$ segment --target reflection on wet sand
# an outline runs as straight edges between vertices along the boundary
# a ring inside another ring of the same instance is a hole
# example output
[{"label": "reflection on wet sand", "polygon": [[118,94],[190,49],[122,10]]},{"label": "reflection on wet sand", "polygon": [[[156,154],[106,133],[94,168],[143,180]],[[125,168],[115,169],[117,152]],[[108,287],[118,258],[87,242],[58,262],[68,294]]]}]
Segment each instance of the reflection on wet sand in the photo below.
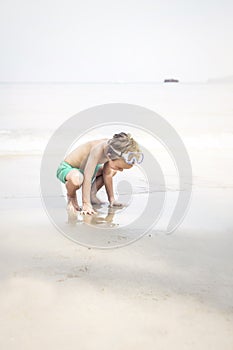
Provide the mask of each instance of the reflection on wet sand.
[{"label": "reflection on wet sand", "polygon": [[93,205],[94,209],[98,213],[94,215],[83,215],[78,212],[79,211],[74,212],[73,210],[67,210],[68,216],[68,223],[73,225],[77,223],[84,223],[90,225],[97,226],[101,225],[101,227],[105,228],[109,228],[118,227],[119,225],[120,224],[113,222],[116,213],[118,210],[118,212],[123,209],[123,207],[119,208],[120,207],[109,207],[101,205]]}]

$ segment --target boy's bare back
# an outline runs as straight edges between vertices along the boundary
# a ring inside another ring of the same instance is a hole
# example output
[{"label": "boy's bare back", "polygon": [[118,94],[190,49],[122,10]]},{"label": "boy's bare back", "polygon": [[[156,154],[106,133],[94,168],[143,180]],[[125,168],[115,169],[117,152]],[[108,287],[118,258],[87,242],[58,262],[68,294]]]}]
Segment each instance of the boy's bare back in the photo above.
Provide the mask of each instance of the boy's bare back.
[{"label": "boy's bare back", "polygon": [[75,149],[67,156],[66,156],[64,160],[72,166],[84,170],[85,167],[89,156],[92,151],[98,147],[98,148],[102,149],[102,152],[98,152],[100,155],[96,161],[101,164],[105,162],[106,162],[106,158],[104,154],[104,147],[106,144],[107,138],[103,138],[105,139],[93,140],[88,142],[80,145]]}]

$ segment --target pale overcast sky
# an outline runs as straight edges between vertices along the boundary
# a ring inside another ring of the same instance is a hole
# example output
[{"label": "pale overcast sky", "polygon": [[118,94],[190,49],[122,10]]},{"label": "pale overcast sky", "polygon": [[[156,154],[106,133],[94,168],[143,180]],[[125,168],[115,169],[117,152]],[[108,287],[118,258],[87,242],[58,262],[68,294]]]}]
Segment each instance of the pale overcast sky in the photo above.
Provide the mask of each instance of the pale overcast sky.
[{"label": "pale overcast sky", "polygon": [[160,81],[166,78],[173,77],[185,81],[204,81],[212,77],[219,77],[233,74],[233,0],[143,0],[139,1],[135,0],[42,0],[38,1],[28,0],[2,0],[0,7],[0,39],[1,43],[0,70],[0,81]]}]

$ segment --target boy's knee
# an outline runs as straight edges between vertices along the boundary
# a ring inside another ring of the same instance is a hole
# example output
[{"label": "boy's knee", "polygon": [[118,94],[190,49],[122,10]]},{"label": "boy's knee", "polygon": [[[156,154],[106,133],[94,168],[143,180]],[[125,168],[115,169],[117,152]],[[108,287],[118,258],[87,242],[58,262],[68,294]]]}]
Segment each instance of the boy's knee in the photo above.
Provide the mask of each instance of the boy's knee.
[{"label": "boy's knee", "polygon": [[77,187],[82,185],[83,181],[83,175],[78,171],[71,171],[71,172],[67,174],[66,179],[67,181],[71,181],[71,182],[74,186],[78,186]]}]

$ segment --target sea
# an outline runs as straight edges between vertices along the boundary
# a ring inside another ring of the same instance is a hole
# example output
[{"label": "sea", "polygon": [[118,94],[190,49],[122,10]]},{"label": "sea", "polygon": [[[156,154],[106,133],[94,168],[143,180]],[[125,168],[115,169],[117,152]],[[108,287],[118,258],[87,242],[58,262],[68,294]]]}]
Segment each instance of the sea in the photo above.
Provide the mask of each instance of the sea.
[{"label": "sea", "polygon": [[181,136],[188,147],[199,150],[214,149],[232,149],[233,145],[233,84],[201,83],[181,83],[121,84],[81,83],[83,84],[67,83],[1,83],[0,88],[0,155],[42,154],[49,138],[57,128],[69,118],[81,111],[94,106],[109,103],[125,103],[138,105],[153,110],[169,122]]},{"label": "sea", "polygon": [[[177,132],[183,141],[191,157],[195,157],[194,166],[198,157],[202,160],[207,161],[214,157],[232,160],[233,148],[233,84],[205,83],[137,83],[114,83],[110,84],[102,83],[78,83],[1,83],[0,88],[0,156],[13,155],[42,155],[51,136],[65,121],[79,112],[98,105],[112,103],[127,103],[141,106],[156,112],[167,121]],[[93,130],[91,136],[98,138],[108,134]],[[144,134],[145,144],[148,137]],[[148,142],[148,147],[152,145]]]}]

